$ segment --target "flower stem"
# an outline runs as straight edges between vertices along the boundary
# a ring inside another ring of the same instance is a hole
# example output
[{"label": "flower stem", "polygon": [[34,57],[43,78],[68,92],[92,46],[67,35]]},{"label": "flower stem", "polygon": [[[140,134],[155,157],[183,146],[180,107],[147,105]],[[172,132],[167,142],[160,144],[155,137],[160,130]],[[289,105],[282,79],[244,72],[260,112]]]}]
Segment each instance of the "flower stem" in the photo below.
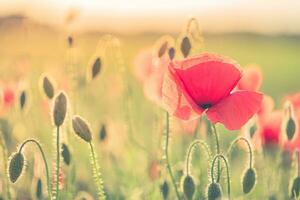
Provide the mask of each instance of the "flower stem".
[{"label": "flower stem", "polygon": [[[221,153],[220,152],[219,137],[215,126],[212,122],[211,125],[213,129],[213,133],[215,137],[216,145],[216,153],[217,155]],[[221,173],[220,159],[218,159],[217,167],[218,169],[217,178],[217,182],[221,181],[220,180],[220,171]]]},{"label": "flower stem", "polygon": [[[0,145],[2,149],[2,155],[4,160],[3,164],[4,162],[4,169],[6,172],[8,168],[7,163],[5,159],[7,159],[8,158],[6,145],[5,142],[4,138],[3,137],[2,132],[0,132]],[[12,199],[10,189],[10,184],[9,182],[8,177],[7,175],[5,179],[6,191],[6,195],[8,200],[11,200]]]},{"label": "flower stem", "polygon": [[298,151],[296,151],[297,161],[297,176],[300,177],[300,152]]},{"label": "flower stem", "polygon": [[213,183],[214,181],[214,166],[217,159],[218,159],[218,162],[220,157],[224,162],[226,167],[227,177],[227,182],[228,196],[229,200],[231,198],[230,195],[231,197],[230,178],[229,168],[228,161],[226,159],[222,154],[219,154],[215,156],[212,162],[211,169],[211,178]]},{"label": "flower stem", "polygon": [[91,153],[91,157],[92,161],[94,177],[96,185],[98,191],[98,195],[100,200],[105,200],[105,196],[103,182],[101,177],[100,168],[97,161],[96,155],[94,150],[93,145],[90,141],[89,144]]},{"label": "flower stem", "polygon": [[169,115],[167,111],[166,114],[166,129],[165,134],[166,132],[165,144],[164,148],[165,152],[165,156],[166,166],[171,179],[173,185],[176,193],[177,199],[181,199],[177,186],[175,179],[173,175],[173,173],[170,165],[168,152],[169,142]]},{"label": "flower stem", "polygon": [[190,145],[187,152],[186,163],[186,174],[189,175],[190,171],[190,166],[192,158],[192,153],[194,152],[193,149],[194,149],[196,145],[201,145],[206,152],[209,159],[210,161],[211,159],[211,153],[208,146],[206,142],[202,140],[194,140]]},{"label": "flower stem", "polygon": [[253,162],[253,153],[252,148],[249,141],[244,137],[240,137],[236,139],[235,139],[231,144],[228,149],[227,154],[228,157],[233,147],[236,143],[240,141],[244,141],[247,145],[249,152],[249,167],[252,168]]},{"label": "flower stem", "polygon": [[57,152],[56,161],[56,194],[55,192],[56,198],[54,199],[58,200],[59,194],[59,183],[60,167],[60,135],[59,126],[57,126],[57,132],[56,136],[57,134],[56,141],[56,154]]},{"label": "flower stem", "polygon": [[39,142],[34,139],[28,139],[24,141],[21,145],[19,149],[19,152],[21,152],[24,147],[27,143],[31,142],[37,145],[38,148],[42,156],[43,161],[45,166],[46,174],[47,184],[47,188],[48,194],[50,199],[52,199],[51,190],[50,179],[49,174],[49,170],[45,154]]}]

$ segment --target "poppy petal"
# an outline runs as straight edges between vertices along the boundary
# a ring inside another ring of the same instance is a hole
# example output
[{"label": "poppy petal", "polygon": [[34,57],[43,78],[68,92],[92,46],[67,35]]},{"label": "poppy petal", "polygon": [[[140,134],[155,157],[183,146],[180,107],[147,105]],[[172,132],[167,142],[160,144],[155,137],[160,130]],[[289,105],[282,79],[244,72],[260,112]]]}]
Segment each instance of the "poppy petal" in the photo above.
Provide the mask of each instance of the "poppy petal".
[{"label": "poppy petal", "polygon": [[219,122],[225,125],[226,128],[230,130],[235,130],[239,129],[260,109],[263,97],[263,95],[259,93],[250,91],[238,91],[233,93],[229,96],[211,108],[207,110],[207,115],[209,119],[213,124]]},{"label": "poppy petal", "polygon": [[243,69],[242,77],[239,82],[237,87],[239,90],[243,90],[256,91],[261,87],[262,81],[262,73],[260,69],[260,68],[256,67],[247,67],[244,71]]},{"label": "poppy petal", "polygon": [[241,78],[241,73],[238,67],[239,65],[233,61],[215,54],[210,54],[206,53],[201,55],[194,58],[190,58],[183,61],[172,62],[169,66],[169,69],[172,73],[176,82],[181,88],[184,91],[189,95],[194,103],[203,108],[209,107],[217,103],[221,100],[228,96],[233,89]]}]

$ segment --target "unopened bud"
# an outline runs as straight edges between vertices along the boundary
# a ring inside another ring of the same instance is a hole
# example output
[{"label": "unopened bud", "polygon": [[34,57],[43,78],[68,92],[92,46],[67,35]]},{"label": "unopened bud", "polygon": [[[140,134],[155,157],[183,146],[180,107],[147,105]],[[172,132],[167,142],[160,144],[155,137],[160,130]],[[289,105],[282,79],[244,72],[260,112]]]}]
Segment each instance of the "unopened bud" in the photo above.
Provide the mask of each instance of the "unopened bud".
[{"label": "unopened bud", "polygon": [[9,177],[11,182],[14,183],[16,182],[22,173],[24,165],[24,157],[22,153],[21,152],[17,152],[12,155],[9,164]]},{"label": "unopened bud", "polygon": [[158,56],[159,58],[163,56],[166,52],[168,47],[168,41],[166,41],[162,43],[158,51]]},{"label": "unopened bud", "polygon": [[54,95],[54,88],[53,84],[50,79],[46,76],[43,78],[43,82],[42,84],[44,92],[49,99],[52,99]]},{"label": "unopened bud", "polygon": [[27,91],[23,90],[20,95],[20,100],[19,98],[20,102],[20,107],[22,111],[26,103],[26,99],[27,97],[26,92]]},{"label": "unopened bud", "polygon": [[286,127],[286,132],[288,140],[292,140],[295,134],[296,130],[296,124],[294,119],[290,116],[287,122]]},{"label": "unopened bud", "polygon": [[164,200],[168,199],[169,193],[169,186],[167,182],[165,180],[161,186],[160,185],[160,190],[163,198]]},{"label": "unopened bud", "polygon": [[297,198],[299,197],[300,189],[300,178],[299,176],[294,179],[291,191],[291,197],[293,198]]},{"label": "unopened bud", "polygon": [[87,142],[91,142],[92,138],[91,131],[89,126],[86,121],[79,116],[74,116],[72,120],[72,124],[74,132],[82,139]]},{"label": "unopened bud", "polygon": [[184,178],[183,183],[183,191],[185,196],[187,200],[191,200],[192,199],[195,192],[195,184],[192,177],[188,175]]},{"label": "unopened bud", "polygon": [[55,98],[53,112],[54,124],[58,127],[62,125],[65,119],[67,110],[67,98],[64,92],[62,92]]},{"label": "unopened bud", "polygon": [[182,40],[181,45],[181,51],[185,59],[189,54],[191,49],[191,44],[189,39],[186,35]]},{"label": "unopened bud", "polygon": [[256,181],[256,173],[254,169],[252,168],[250,168],[246,170],[244,174],[242,182],[243,190],[244,194],[246,194],[250,192],[252,192],[250,191],[254,188]]},{"label": "unopened bud", "polygon": [[220,200],[222,196],[222,191],[220,185],[217,183],[214,182],[212,183],[208,186],[208,190],[207,194],[208,192],[207,196],[208,194],[208,200]]},{"label": "unopened bud", "polygon": [[92,69],[92,79],[93,79],[100,73],[101,67],[101,61],[100,57],[97,57],[93,64]]},{"label": "unopened bud", "polygon": [[173,60],[175,56],[175,51],[174,47],[170,47],[172,48],[169,48],[168,53],[170,60]]},{"label": "unopened bud", "polygon": [[64,142],[62,145],[62,154],[63,160],[66,165],[70,165],[71,159],[71,155],[70,151],[68,147]]}]

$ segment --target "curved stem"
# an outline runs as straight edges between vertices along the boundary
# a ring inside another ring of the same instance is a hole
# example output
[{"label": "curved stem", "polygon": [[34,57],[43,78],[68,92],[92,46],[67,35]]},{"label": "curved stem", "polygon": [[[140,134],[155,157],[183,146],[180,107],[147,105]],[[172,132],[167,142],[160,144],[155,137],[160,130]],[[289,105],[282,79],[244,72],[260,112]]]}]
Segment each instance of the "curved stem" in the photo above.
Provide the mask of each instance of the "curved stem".
[{"label": "curved stem", "polygon": [[19,151],[20,153],[26,144],[31,142],[32,143],[36,144],[42,156],[43,161],[45,166],[46,174],[47,184],[47,188],[48,194],[50,199],[52,199],[51,190],[50,179],[49,174],[49,170],[45,154],[39,142],[34,139],[28,139],[24,141],[21,145],[19,149]]},{"label": "curved stem", "polygon": [[180,200],[181,199],[180,196],[175,180],[175,178],[174,178],[172,170],[170,165],[168,152],[169,140],[169,115],[167,111],[166,114],[166,134],[164,150],[165,150],[165,157],[167,169],[169,174],[171,178],[171,180],[175,190],[177,198]]},{"label": "curved stem", "polygon": [[[4,169],[6,172],[8,168],[7,164],[6,159],[8,159],[7,150],[6,146],[5,141],[2,135],[2,132],[0,132],[0,143],[2,150],[2,155],[4,160],[3,161],[4,165]],[[4,176],[7,178],[5,178],[6,192],[7,198],[10,200],[12,199],[10,189],[10,183],[8,179],[8,176]]]},{"label": "curved stem", "polygon": [[238,137],[240,138],[235,139],[231,144],[228,149],[227,154],[228,157],[234,145],[238,143],[236,142],[243,141],[244,141],[247,145],[249,152],[249,167],[252,168],[253,162],[253,153],[250,143],[247,138],[243,137]]},{"label": "curved stem", "polygon": [[226,167],[227,176],[227,180],[228,194],[228,196],[229,200],[230,198],[230,180],[229,167],[228,162],[225,157],[221,154],[219,154],[215,156],[212,162],[211,171],[211,178],[213,183],[214,181],[214,166],[217,159],[219,160],[220,157],[224,162]]},{"label": "curved stem", "polygon": [[59,126],[57,126],[57,132],[56,136],[57,134],[56,141],[56,154],[57,152],[56,159],[56,195],[55,193],[56,197],[56,200],[58,200],[59,194],[59,183],[60,167],[60,137]]},{"label": "curved stem", "polygon": [[[201,34],[199,26],[199,24],[196,18],[192,17],[193,18],[190,18],[187,24],[186,29],[186,34],[190,34],[189,33],[192,35],[193,39],[198,40],[196,41],[201,41]],[[192,34],[190,29],[191,29],[193,22],[195,25],[198,36],[198,38],[196,37]]]},{"label": "curved stem", "polygon": [[[216,153],[219,154],[220,154],[220,150],[219,139],[218,133],[217,133],[215,125],[212,123],[211,124],[211,125],[213,129],[213,133],[215,137],[216,145]],[[221,172],[220,160],[218,160],[218,166],[217,164],[218,171],[217,176],[218,174],[217,178],[217,182],[219,182],[220,178],[220,170]]]},{"label": "curved stem", "polygon": [[193,150],[196,145],[201,145],[206,152],[209,159],[210,161],[211,159],[211,153],[208,146],[206,142],[202,140],[197,140],[193,141],[190,145],[188,149],[186,161],[186,174],[189,175],[190,166],[192,158],[192,153],[194,152]]}]

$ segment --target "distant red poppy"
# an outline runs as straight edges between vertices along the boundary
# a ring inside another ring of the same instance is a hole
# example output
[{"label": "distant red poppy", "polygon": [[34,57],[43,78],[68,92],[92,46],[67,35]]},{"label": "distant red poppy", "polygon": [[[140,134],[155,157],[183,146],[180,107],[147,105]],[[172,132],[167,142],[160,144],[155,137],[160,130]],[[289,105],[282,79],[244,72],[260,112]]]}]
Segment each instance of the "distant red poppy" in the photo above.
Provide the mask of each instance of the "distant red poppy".
[{"label": "distant red poppy", "polygon": [[14,103],[15,97],[15,91],[12,89],[8,87],[7,87],[3,89],[3,102],[5,107],[9,107],[10,106]]},{"label": "distant red poppy", "polygon": [[238,84],[237,87],[240,90],[245,90],[256,91],[260,89],[262,82],[262,73],[259,67],[255,65],[248,65],[243,71],[243,75]]},{"label": "distant red poppy", "polygon": [[253,91],[236,91],[232,92],[237,85],[242,75],[240,70],[238,69],[239,65],[234,61],[215,54],[206,53],[195,57],[186,59],[182,61],[178,61],[170,62],[168,68],[168,72],[164,80],[163,93],[163,104],[168,111],[175,116],[181,119],[186,120],[194,119],[200,116],[204,112],[206,112],[207,116],[212,123],[221,122],[227,129],[234,130],[240,129],[260,108],[263,95]]}]

